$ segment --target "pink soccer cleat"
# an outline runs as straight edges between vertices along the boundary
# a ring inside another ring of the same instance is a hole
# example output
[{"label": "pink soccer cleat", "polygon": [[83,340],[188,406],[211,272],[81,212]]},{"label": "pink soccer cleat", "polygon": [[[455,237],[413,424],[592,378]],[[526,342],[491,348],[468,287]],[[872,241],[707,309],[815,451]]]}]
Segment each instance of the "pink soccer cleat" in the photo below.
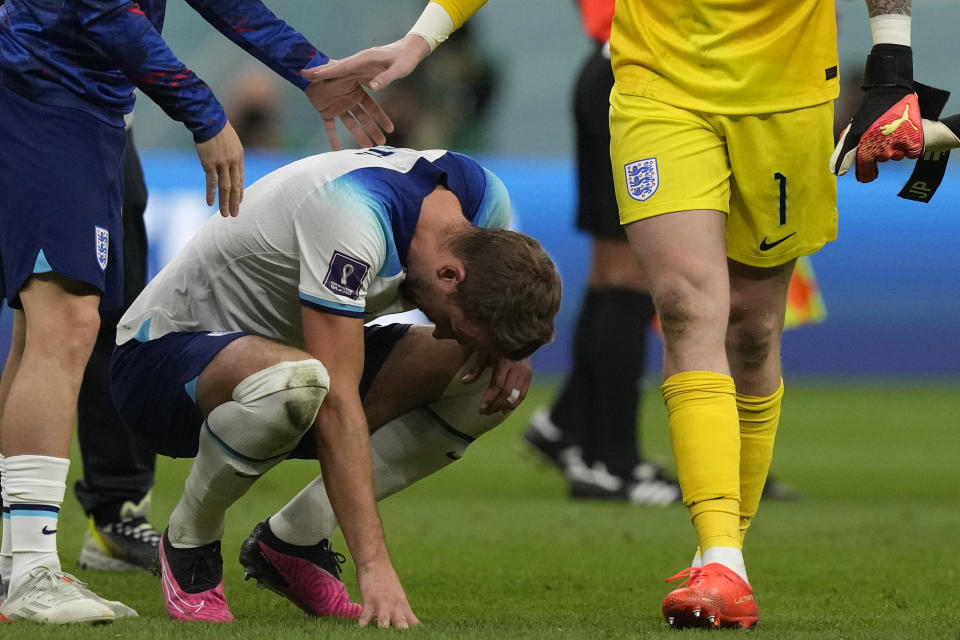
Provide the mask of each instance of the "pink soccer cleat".
[{"label": "pink soccer cleat", "polygon": [[158,550],[158,556],[164,603],[168,616],[173,620],[221,623],[235,621],[225,599],[222,573],[222,559],[219,541],[196,548],[174,548],[169,542],[168,533],[164,531]]},{"label": "pink soccer cleat", "polygon": [[245,571],[245,579],[256,578],[259,588],[267,588],[291,601],[310,616],[358,618],[363,607],[359,604],[351,603],[346,589],[339,577],[344,556],[331,550],[328,539],[323,539],[317,545],[307,546],[292,545],[281,540],[270,530],[268,520],[257,524],[246,541],[242,544],[239,559]]}]

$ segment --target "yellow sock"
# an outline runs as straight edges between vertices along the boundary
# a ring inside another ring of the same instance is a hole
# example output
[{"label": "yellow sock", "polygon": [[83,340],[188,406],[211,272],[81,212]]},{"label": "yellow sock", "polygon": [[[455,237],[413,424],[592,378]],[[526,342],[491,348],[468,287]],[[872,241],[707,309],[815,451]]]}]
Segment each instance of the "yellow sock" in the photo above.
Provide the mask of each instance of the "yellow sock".
[{"label": "yellow sock", "polygon": [[663,383],[662,392],[668,411],[672,446],[684,504],[688,507],[701,550],[716,546],[740,548],[739,526],[740,510],[740,442],[734,382],[730,376],[712,372],[693,371],[674,374]]},{"label": "yellow sock", "polygon": [[741,497],[739,531],[741,544],[752,519],[756,515],[772,458],[775,438],[781,414],[781,404],[784,388],[782,379],[779,386],[771,396],[759,397],[736,394],[736,400],[740,425],[740,493]]}]

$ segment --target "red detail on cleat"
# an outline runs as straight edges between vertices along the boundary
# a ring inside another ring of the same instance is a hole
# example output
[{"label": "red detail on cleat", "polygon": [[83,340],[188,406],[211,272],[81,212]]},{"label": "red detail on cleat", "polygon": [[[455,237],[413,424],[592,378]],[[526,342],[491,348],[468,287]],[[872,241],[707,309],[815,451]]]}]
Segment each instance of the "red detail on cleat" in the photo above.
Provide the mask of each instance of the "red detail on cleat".
[{"label": "red detail on cleat", "polygon": [[0,614],[0,623],[11,623],[13,622],[1,613]]},{"label": "red detail on cleat", "polygon": [[732,570],[718,563],[712,563],[700,568],[689,568],[670,578],[667,582],[686,577],[684,583],[666,596],[662,604],[662,613],[672,628],[749,628],[756,624],[758,619],[758,610],[751,586]]},{"label": "red detail on cleat", "polygon": [[351,603],[345,586],[337,577],[309,560],[277,551],[260,540],[259,548],[268,561],[277,571],[286,583],[285,596],[311,616],[358,618],[363,607],[359,604]]}]

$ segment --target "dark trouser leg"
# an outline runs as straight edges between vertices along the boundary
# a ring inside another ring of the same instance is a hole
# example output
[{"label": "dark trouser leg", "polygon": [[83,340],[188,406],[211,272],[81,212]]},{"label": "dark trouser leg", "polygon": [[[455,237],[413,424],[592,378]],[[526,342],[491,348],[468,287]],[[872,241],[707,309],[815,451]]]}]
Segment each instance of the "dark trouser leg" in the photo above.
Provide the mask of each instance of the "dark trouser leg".
[{"label": "dark trouser leg", "polygon": [[[84,477],[76,483],[75,492],[86,513],[99,522],[118,520],[121,505],[128,500],[138,504],[153,486],[155,454],[133,438],[116,413],[109,390],[109,364],[115,341],[115,327],[124,311],[101,311],[101,328],[81,386],[78,405],[78,433]],[[143,216],[147,197],[141,165],[131,135],[128,131],[128,141],[124,156],[123,238],[125,263],[124,276],[124,309],[134,300],[146,284],[147,243]]]},{"label": "dark trouser leg", "polygon": [[591,352],[594,348],[592,341],[597,332],[598,322],[597,310],[600,305],[601,294],[594,290],[588,289],[580,310],[573,341],[573,367],[566,379],[565,383],[550,412],[551,421],[563,432],[565,440],[581,446],[584,460],[587,464],[592,464],[597,458],[598,452],[592,442],[584,438],[584,426],[594,419],[592,398],[594,391],[594,382],[593,367],[595,359]]},{"label": "dark trouser leg", "polygon": [[594,407],[594,417],[585,427],[589,438],[595,441],[599,459],[603,460],[610,474],[628,478],[642,457],[638,441],[637,420],[642,380],[645,370],[646,338],[654,312],[652,300],[648,294],[622,289],[604,289],[596,312],[598,329],[592,338]]},{"label": "dark trouser leg", "polygon": [[611,474],[628,477],[639,460],[636,423],[641,381],[645,366],[645,344],[648,328],[654,312],[651,298],[646,294],[623,289],[588,289],[574,338],[574,365],[565,385],[551,412],[551,420],[583,449],[585,462],[603,461]]}]

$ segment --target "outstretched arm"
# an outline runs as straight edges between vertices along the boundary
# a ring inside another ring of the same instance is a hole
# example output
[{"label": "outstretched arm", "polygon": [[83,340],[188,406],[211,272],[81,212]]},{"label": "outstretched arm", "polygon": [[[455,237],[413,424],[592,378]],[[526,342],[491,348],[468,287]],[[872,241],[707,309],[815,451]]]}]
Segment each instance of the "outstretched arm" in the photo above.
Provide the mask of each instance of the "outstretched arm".
[{"label": "outstretched arm", "polygon": [[243,151],[240,142],[229,123],[221,106],[207,85],[182,63],[176,57],[136,3],[120,0],[81,0],[77,4],[77,12],[86,34],[123,73],[172,118],[182,122],[192,133],[206,178],[207,205],[212,205],[218,186],[221,215],[237,215],[243,191]]},{"label": "outstretched arm", "polygon": [[304,91],[308,99],[321,116],[332,148],[337,151],[341,146],[336,131],[336,118],[340,119],[359,145],[366,147],[386,142],[385,132],[392,132],[393,124],[377,102],[367,93],[356,79],[322,80],[312,82],[302,75],[302,71],[327,64],[329,59],[302,35],[274,14],[259,0],[186,0],[209,24],[282,77]]},{"label": "outstretched arm", "polygon": [[359,385],[364,363],[364,347],[363,318],[338,315],[302,306],[303,333],[307,350],[324,364],[330,376],[330,389],[316,417],[314,432],[329,499],[356,565],[363,606],[359,622],[362,627],[372,622],[382,627],[406,628],[417,623],[389,557],[373,494],[372,467],[368,427],[359,394]]},{"label": "outstretched arm", "polygon": [[913,68],[911,44],[911,20],[912,0],[866,0],[873,37],[873,48],[867,60],[862,88],[866,91],[860,107],[843,133],[830,161],[831,170],[838,175],[842,175],[855,165],[857,181],[870,182],[878,176],[877,162],[918,157],[922,152],[924,144],[920,110],[913,84]]},{"label": "outstretched arm", "polygon": [[343,78],[353,78],[373,90],[383,89],[395,80],[409,75],[429,54],[484,5],[487,0],[431,0],[415,24],[403,38],[387,45],[370,48],[338,61],[333,61],[321,68],[315,68],[304,72],[304,76],[313,80]]}]

